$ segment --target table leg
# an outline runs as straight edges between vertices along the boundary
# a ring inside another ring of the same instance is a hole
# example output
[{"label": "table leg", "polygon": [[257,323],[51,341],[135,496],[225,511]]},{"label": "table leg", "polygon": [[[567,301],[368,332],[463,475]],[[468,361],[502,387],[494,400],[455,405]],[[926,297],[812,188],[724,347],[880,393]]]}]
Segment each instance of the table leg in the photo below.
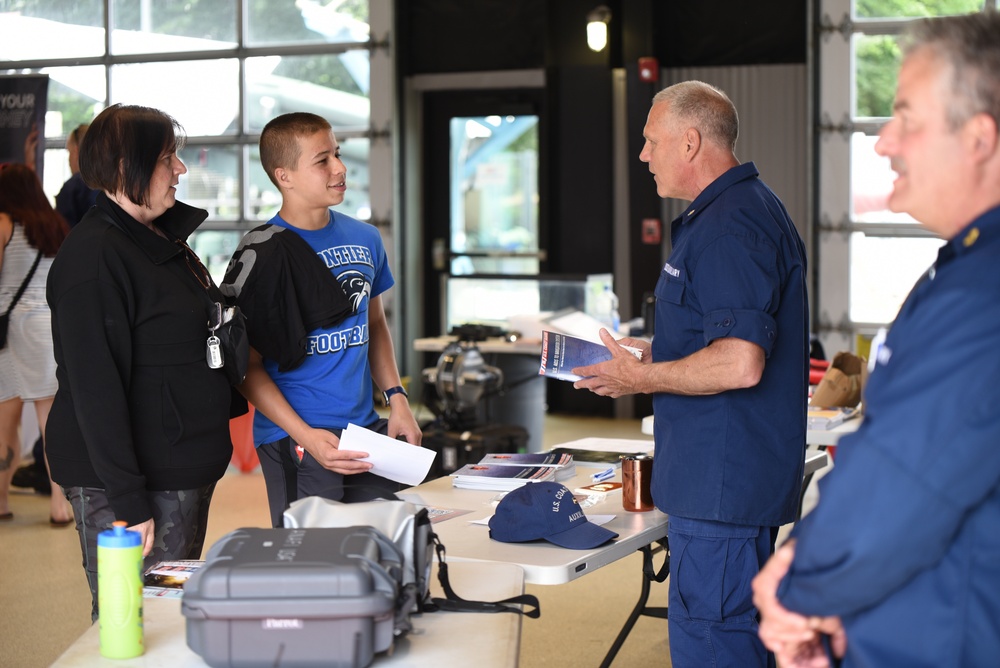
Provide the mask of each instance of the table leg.
[{"label": "table leg", "polygon": [[[803,504],[805,495],[810,484],[816,472],[814,471],[804,475],[800,493],[800,501],[798,507],[798,511],[794,523],[797,523],[802,517]],[[826,446],[821,445],[817,447],[820,450],[827,450]]]},{"label": "table leg", "polygon": [[[669,576],[669,549],[666,537],[657,541],[659,548],[654,549],[652,545],[645,545],[638,550],[643,553],[643,567],[640,597],[601,664],[599,668],[608,668],[611,664],[638,619],[642,615],[664,619],[668,618],[668,609],[664,607],[647,607],[651,584],[654,581],[662,583]],[[658,572],[654,570],[653,561],[653,555],[661,549],[665,552],[665,559]]]}]

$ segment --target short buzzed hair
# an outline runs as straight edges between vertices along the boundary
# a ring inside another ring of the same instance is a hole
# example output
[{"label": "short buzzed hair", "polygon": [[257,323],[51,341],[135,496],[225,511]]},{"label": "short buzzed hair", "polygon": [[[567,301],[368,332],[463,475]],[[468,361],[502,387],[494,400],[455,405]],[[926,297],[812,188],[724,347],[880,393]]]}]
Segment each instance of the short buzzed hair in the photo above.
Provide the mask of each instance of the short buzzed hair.
[{"label": "short buzzed hair", "polygon": [[941,64],[949,68],[945,82],[951,88],[947,97],[947,119],[950,129],[956,130],[977,113],[989,114],[1000,129],[1000,13],[990,10],[963,15],[919,20],[909,24],[904,43],[904,54],[908,56],[919,50],[928,49]]},{"label": "short buzzed hair", "polygon": [[671,117],[690,123],[707,139],[734,152],[739,130],[738,114],[734,105],[723,91],[707,83],[692,80],[679,83],[659,91],[653,98],[653,104],[664,102],[669,103]]},{"label": "short buzzed hair", "polygon": [[263,168],[274,185],[279,186],[274,173],[277,168],[291,169],[296,166],[301,154],[298,138],[312,135],[318,132],[332,130],[331,124],[321,116],[306,112],[293,112],[278,116],[266,124],[261,135],[259,145],[260,160]]}]

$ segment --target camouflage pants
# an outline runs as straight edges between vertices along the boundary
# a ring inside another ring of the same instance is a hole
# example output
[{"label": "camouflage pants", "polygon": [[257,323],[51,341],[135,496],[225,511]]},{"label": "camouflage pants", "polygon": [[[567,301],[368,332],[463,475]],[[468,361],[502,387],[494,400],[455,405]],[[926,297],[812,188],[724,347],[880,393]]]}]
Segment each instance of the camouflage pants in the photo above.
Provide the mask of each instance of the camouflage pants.
[{"label": "camouflage pants", "polygon": [[[205,540],[210,502],[215,488],[215,483],[198,489],[174,491],[154,491],[148,493],[152,510],[155,529],[154,546],[150,553],[144,560],[144,568],[165,560],[200,559]],[[96,488],[71,487],[64,490],[73,509],[83,556],[83,564],[92,596],[92,621],[98,619],[97,534],[110,529],[115,517],[104,490]]]}]

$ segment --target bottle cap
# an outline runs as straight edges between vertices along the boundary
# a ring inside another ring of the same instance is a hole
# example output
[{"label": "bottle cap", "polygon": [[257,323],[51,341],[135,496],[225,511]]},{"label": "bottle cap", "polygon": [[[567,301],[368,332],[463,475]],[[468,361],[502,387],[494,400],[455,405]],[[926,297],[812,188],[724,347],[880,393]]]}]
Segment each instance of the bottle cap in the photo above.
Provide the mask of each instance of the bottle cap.
[{"label": "bottle cap", "polygon": [[111,530],[107,530],[99,533],[97,542],[99,547],[120,548],[124,548],[135,547],[141,545],[141,536],[139,532],[126,529],[128,524],[124,521],[113,521]]}]

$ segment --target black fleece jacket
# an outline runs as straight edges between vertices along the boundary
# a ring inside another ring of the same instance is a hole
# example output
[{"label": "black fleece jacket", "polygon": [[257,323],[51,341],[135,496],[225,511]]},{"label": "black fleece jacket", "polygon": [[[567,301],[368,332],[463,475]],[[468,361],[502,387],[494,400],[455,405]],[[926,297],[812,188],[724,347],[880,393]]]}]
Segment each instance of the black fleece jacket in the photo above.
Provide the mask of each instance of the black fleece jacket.
[{"label": "black fleece jacket", "polygon": [[116,517],[133,525],[152,518],[147,492],[198,488],[216,482],[224,473],[233,454],[229,428],[231,389],[223,371],[210,369],[205,359],[209,302],[223,299],[213,285],[208,299],[176,239],[184,239],[206,219],[206,212],[178,202],[154,223],[170,237],[166,240],[136,221],[101,193],[97,203],[67,237],[54,261],[48,277],[47,298],[51,311],[58,389],[47,425],[47,455],[54,481],[62,485],[104,488]]}]

